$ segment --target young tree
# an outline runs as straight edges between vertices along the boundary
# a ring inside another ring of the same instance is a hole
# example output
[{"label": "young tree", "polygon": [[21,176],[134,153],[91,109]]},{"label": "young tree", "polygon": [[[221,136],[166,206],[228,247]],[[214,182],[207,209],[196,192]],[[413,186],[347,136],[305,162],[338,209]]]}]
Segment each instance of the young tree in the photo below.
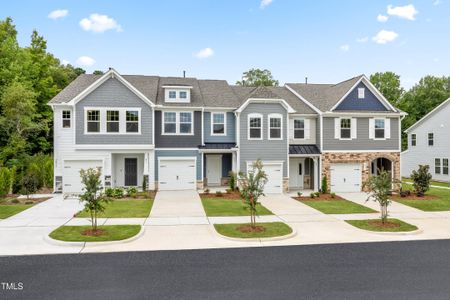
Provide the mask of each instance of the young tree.
[{"label": "young tree", "polygon": [[429,166],[427,165],[419,165],[418,171],[414,170],[413,170],[410,176],[414,183],[413,184],[416,194],[419,197],[423,197],[425,194],[429,189],[430,182],[432,178],[432,176],[429,172]]},{"label": "young tree", "polygon": [[245,86],[257,87],[258,86],[278,86],[279,84],[278,80],[275,80],[272,75],[270,71],[266,69],[263,70],[259,69],[250,69],[250,70],[243,73],[242,80],[236,82],[236,85]]},{"label": "young tree", "polygon": [[25,193],[27,197],[27,199],[29,199],[29,195],[37,191],[39,187],[39,180],[38,176],[39,175],[34,172],[28,172],[22,177],[21,182],[22,188]]},{"label": "young tree", "polygon": [[328,193],[328,184],[327,177],[325,176],[322,177],[321,188],[321,192],[324,193]]},{"label": "young tree", "polygon": [[369,179],[364,182],[363,187],[367,189],[370,193],[366,201],[373,200],[379,203],[380,207],[381,216],[381,220],[383,224],[386,222],[388,215],[388,206],[392,201],[388,198],[391,194],[392,188],[394,181],[390,172],[383,170],[379,170],[379,175],[369,177]]},{"label": "young tree", "polygon": [[263,169],[263,165],[261,161],[262,160],[258,160],[252,165],[252,169],[246,173],[242,172],[239,173],[240,193],[245,203],[250,211],[251,225],[254,229],[256,226],[256,213],[257,215],[256,206],[257,208],[259,198],[264,195],[264,187],[267,182],[267,176]]},{"label": "young tree", "polygon": [[79,198],[82,203],[84,203],[85,210],[90,213],[92,227],[92,231],[95,233],[97,230],[97,217],[99,212],[103,212],[105,209],[105,205],[108,201],[101,193],[103,188],[101,184],[101,172],[100,168],[95,169],[89,168],[90,169],[80,171],[81,180],[84,187],[83,192]]}]

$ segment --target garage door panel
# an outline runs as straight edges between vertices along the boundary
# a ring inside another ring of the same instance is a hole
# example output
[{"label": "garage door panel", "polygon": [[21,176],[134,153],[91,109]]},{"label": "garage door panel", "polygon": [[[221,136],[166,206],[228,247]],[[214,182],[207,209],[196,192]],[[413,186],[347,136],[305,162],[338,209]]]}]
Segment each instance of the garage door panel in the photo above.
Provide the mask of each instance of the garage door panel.
[{"label": "garage door panel", "polygon": [[[283,168],[283,166],[281,163],[271,164],[266,163],[266,165],[263,161],[263,170],[266,174],[267,178],[267,182],[264,187],[264,192],[265,194],[282,193]],[[247,169],[251,171],[251,164],[248,164]]]},{"label": "garage door panel", "polygon": [[196,167],[194,159],[180,160],[174,160],[167,159],[163,160],[160,160],[159,167],[159,190],[189,190],[196,189]]},{"label": "garage door panel", "polygon": [[361,192],[361,163],[336,163],[331,165],[330,169],[331,183],[331,192]]},{"label": "garage door panel", "polygon": [[81,182],[80,172],[82,169],[86,170],[90,168],[102,168],[103,164],[101,160],[94,160],[90,161],[86,160],[64,160],[63,179],[63,193],[75,193],[73,194],[81,193],[83,189],[83,186]]}]

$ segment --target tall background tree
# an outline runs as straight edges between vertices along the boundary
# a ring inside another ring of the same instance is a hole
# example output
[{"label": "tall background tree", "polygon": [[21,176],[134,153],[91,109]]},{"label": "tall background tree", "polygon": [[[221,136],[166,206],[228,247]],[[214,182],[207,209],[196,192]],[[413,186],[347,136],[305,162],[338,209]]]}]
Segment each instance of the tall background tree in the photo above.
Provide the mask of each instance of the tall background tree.
[{"label": "tall background tree", "polygon": [[404,93],[404,89],[401,87],[400,76],[393,72],[387,71],[389,72],[378,72],[371,75],[370,78],[371,83],[375,86],[392,105],[397,106],[397,105],[401,98]]},{"label": "tall background tree", "polygon": [[251,69],[243,73],[242,80],[236,82],[237,85],[246,86],[250,86],[254,87],[259,86],[278,86],[279,84],[278,80],[275,80],[272,75],[270,71],[266,69],[263,70],[259,69]]}]

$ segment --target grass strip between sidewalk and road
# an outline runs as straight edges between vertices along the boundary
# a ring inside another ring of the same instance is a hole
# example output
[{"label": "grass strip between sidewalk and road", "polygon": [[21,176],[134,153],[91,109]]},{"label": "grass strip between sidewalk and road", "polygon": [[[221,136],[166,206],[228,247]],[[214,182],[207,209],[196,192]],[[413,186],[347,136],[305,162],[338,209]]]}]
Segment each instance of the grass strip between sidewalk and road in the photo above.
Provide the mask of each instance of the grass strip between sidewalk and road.
[{"label": "grass strip between sidewalk and road", "polygon": [[91,229],[90,225],[86,226],[62,226],[51,232],[49,236],[54,239],[57,240],[69,242],[93,242],[114,241],[118,241],[127,239],[132,237],[139,233],[141,229],[141,225],[114,225],[98,226],[98,229],[104,231],[104,234],[97,236],[82,235],[84,231]]},{"label": "grass strip between sidewalk and road", "polygon": [[251,225],[246,223],[240,224],[215,224],[214,226],[217,232],[222,235],[229,237],[236,238],[263,238],[283,236],[290,234],[293,231],[291,227],[284,223],[280,222],[268,222],[266,223],[256,223],[256,226],[262,226],[265,230],[261,232],[243,232],[238,229],[241,227]]},{"label": "grass strip between sidewalk and road", "polygon": [[366,220],[344,220],[349,224],[358,228],[365,230],[379,232],[407,232],[414,231],[418,229],[417,227],[411,224],[405,222],[398,219],[387,219],[386,227],[381,225],[381,219],[368,219]]}]

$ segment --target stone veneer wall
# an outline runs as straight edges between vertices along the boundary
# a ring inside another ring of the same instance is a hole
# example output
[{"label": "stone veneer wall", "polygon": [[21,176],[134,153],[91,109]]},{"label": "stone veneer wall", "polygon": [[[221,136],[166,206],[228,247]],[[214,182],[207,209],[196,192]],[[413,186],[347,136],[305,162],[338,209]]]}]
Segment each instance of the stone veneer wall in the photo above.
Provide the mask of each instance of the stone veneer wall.
[{"label": "stone veneer wall", "polygon": [[282,187],[282,191],[286,193],[289,191],[289,179],[288,177],[284,177],[282,182],[283,186]]},{"label": "stone veneer wall", "polygon": [[326,176],[328,181],[328,186],[330,186],[330,167],[331,163],[353,163],[358,162],[362,163],[362,182],[366,181],[370,175],[371,162],[375,159],[380,158],[384,158],[388,159],[392,162],[394,171],[394,178],[400,181],[400,152],[378,152],[356,153],[350,153],[340,152],[336,153],[328,152],[324,152],[321,157],[322,176]]}]

